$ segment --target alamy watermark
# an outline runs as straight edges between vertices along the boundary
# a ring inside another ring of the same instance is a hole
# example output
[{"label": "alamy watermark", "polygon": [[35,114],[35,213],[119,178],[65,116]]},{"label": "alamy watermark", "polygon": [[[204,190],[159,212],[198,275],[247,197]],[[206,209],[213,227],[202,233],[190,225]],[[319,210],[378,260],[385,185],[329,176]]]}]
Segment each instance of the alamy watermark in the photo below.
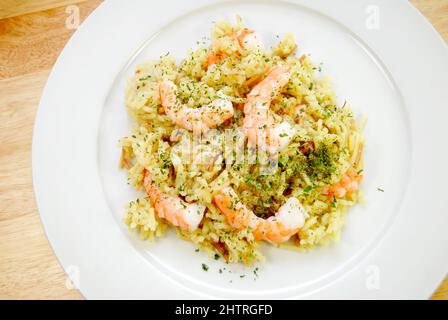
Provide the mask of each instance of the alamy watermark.
[{"label": "alamy watermark", "polygon": [[367,289],[370,290],[378,290],[381,288],[380,269],[377,265],[369,265],[365,270],[366,277],[365,284]]},{"label": "alamy watermark", "polygon": [[69,266],[68,266],[66,270],[67,276],[65,281],[65,285],[68,290],[79,289],[80,289],[81,281],[81,276],[80,269],[78,266],[73,265]]},{"label": "alamy watermark", "polygon": [[369,30],[379,30],[381,25],[380,24],[380,8],[376,5],[370,5],[366,7],[365,12],[367,16],[365,22],[365,27]]},{"label": "alamy watermark", "polygon": [[66,7],[65,11],[68,15],[68,16],[65,21],[65,25],[67,29],[71,30],[75,30],[79,27],[80,23],[80,11],[78,6],[76,5],[70,5]]}]

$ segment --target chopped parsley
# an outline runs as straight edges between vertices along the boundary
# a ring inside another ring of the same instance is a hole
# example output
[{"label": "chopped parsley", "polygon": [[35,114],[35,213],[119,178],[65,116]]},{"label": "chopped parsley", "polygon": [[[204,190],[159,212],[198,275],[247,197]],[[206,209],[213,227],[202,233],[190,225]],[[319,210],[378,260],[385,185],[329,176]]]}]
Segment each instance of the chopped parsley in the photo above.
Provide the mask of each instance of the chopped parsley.
[{"label": "chopped parsley", "polygon": [[146,76],[138,79],[140,80],[138,81],[142,81],[149,80],[151,77],[151,75]]},{"label": "chopped parsley", "polygon": [[208,271],[209,270],[209,266],[203,263],[202,264],[202,268],[204,271]]},{"label": "chopped parsley", "polygon": [[307,161],[305,169],[306,172],[311,179],[318,180],[325,180],[331,177],[332,173],[334,173],[336,169],[336,165],[335,163],[337,159],[335,154],[330,150],[330,146],[322,142],[315,151],[314,151],[307,157]]},{"label": "chopped parsley", "polygon": [[337,206],[337,202],[336,197],[333,197],[333,202],[331,202],[331,204],[332,208],[336,208]]},{"label": "chopped parsley", "polygon": [[253,274],[257,277],[260,276],[258,274],[259,268],[257,267],[253,270]]},{"label": "chopped parsley", "polygon": [[376,189],[380,192],[384,192],[384,189],[380,188],[378,188]]},{"label": "chopped parsley", "polygon": [[307,194],[312,190],[312,186],[306,186],[303,190],[303,192]]}]

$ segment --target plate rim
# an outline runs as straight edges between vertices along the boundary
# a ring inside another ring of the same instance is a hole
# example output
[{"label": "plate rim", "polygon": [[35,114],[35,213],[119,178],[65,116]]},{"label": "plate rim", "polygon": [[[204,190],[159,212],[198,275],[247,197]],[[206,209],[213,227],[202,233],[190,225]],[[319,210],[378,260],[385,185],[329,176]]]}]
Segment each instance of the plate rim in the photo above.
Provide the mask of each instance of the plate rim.
[{"label": "plate rim", "polygon": [[[107,12],[115,7],[120,6],[117,2],[109,1],[111,2],[104,2],[90,15],[71,39],[62,52],[57,61],[50,75],[41,98],[33,132],[32,157],[33,184],[36,203],[46,235],[57,259],[64,269],[70,276],[70,267],[73,263],[71,255],[60,246],[60,239],[53,223],[49,221],[52,215],[48,211],[51,203],[45,193],[47,189],[42,181],[42,172],[48,175],[48,168],[43,168],[42,164],[47,146],[42,140],[45,136],[47,139],[49,133],[42,129],[42,118],[47,106],[54,104],[51,89],[55,85],[58,75],[64,67],[64,59],[69,60],[74,58],[69,56],[76,48],[76,42],[86,41],[88,28],[95,29],[94,19],[103,19],[107,20]],[[432,36],[436,36],[445,49],[445,53],[448,57],[448,52],[446,44],[431,24],[427,21],[423,17],[419,11],[406,1],[393,3],[389,6],[406,6],[411,8],[420,17],[420,21],[425,21],[426,33],[429,25]],[[286,2],[297,3],[315,9],[323,9],[319,6],[326,5],[326,10],[330,11],[337,6],[337,1],[333,1],[334,4],[328,6],[328,1],[322,0],[312,2],[309,0],[291,0]],[[88,289],[82,284],[80,290],[85,297],[90,298],[100,297],[103,295],[113,297],[113,293],[109,294],[101,291],[102,287],[96,292],[92,284]],[[204,5],[198,0],[194,0],[185,5],[178,8],[177,12],[193,11],[193,6],[199,7]],[[189,288],[183,288],[184,292],[178,296],[172,296],[168,289],[163,295],[167,297],[184,297],[189,296],[191,292]],[[326,294],[323,292],[312,294],[306,297],[335,297],[330,289]],[[384,2],[380,0],[372,1],[357,1],[370,4],[375,3],[379,6],[385,6]],[[147,296],[141,289],[135,291],[135,297]],[[427,282],[432,284],[438,279],[440,281],[443,275],[439,277],[434,276]],[[170,0],[164,3],[173,3],[177,4],[182,1]],[[342,279],[348,277],[348,275],[344,275],[335,286],[339,286]],[[208,1],[208,5],[212,3],[223,2],[218,0]],[[420,296],[414,292],[409,296],[414,298]],[[448,257],[444,257],[445,266],[448,265]],[[353,32],[359,36],[355,29],[348,28]],[[197,296],[209,298],[208,294],[202,295]],[[396,293],[391,292],[389,296],[394,297]],[[134,1],[134,5],[139,2],[143,3],[143,1]],[[375,48],[367,41],[372,50]],[[444,240],[448,245],[448,236]],[[406,296],[406,291],[400,294]],[[165,21],[169,21],[171,17],[168,17]],[[366,40],[366,38],[360,36],[361,39]],[[174,282],[170,285],[177,286]],[[394,76],[394,80],[399,84]],[[432,286],[432,291],[436,288]],[[421,292],[429,290],[427,288]],[[195,290],[194,294],[199,294]],[[170,279],[164,279],[165,282]],[[172,14],[173,17],[177,14]]]}]

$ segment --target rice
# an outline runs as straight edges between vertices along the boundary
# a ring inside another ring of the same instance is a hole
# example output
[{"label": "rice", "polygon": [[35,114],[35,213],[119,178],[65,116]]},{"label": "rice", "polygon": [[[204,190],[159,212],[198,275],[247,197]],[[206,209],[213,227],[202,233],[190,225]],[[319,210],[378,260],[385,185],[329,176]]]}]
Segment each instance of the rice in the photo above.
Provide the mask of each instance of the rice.
[{"label": "rice", "polygon": [[153,208],[149,199],[145,198],[146,199],[138,199],[129,203],[126,208],[125,222],[131,230],[135,230],[140,236],[142,240],[148,239],[152,240],[156,237],[160,237],[164,235],[167,225],[161,221],[159,217],[156,214],[154,208]]},{"label": "rice", "polygon": [[[142,63],[128,83],[125,98],[128,111],[135,121],[135,130],[120,141],[122,148],[121,165],[128,171],[128,182],[137,189],[142,188],[144,170],[148,170],[160,191],[183,198],[186,202],[200,202],[206,206],[206,213],[198,229],[192,232],[176,228],[179,237],[194,243],[211,255],[219,254],[229,262],[250,264],[264,259],[250,229],[235,230],[226,221],[225,217],[212,202],[213,194],[225,186],[232,186],[243,203],[261,217],[272,216],[291,195],[297,198],[309,214],[303,228],[281,247],[300,249],[310,249],[339,239],[344,225],[346,210],[360,201],[360,192],[351,192],[340,198],[326,196],[323,190],[338,182],[349,169],[361,172],[363,167],[362,156],[364,141],[362,125],[358,124],[347,102],[339,106],[329,78],[321,75],[321,66],[316,66],[307,55],[296,56],[298,48],[293,35],[288,34],[269,50],[258,48],[243,49],[229,35],[246,29],[240,18],[235,26],[225,21],[216,23],[212,29],[210,46],[198,48],[190,53],[179,63],[167,53],[159,59]],[[280,95],[273,98],[271,109],[278,118],[282,117],[295,126],[297,131],[290,144],[277,155],[275,168],[269,168],[270,158],[253,152],[247,145],[240,128],[244,115],[241,109],[251,88],[264,78],[267,71],[279,65],[289,66],[294,70],[291,79]],[[221,94],[231,101],[236,109],[234,117],[197,140],[191,132],[179,130],[163,111],[159,96],[159,81],[172,80],[178,87],[178,98],[192,109],[209,103]],[[167,227],[175,228],[158,217],[150,200],[146,198],[130,202],[126,207],[125,223],[144,238],[153,239],[162,235]],[[208,66],[209,56],[226,55],[224,60]],[[176,143],[169,139],[176,135]],[[266,168],[271,170],[267,175]]]}]

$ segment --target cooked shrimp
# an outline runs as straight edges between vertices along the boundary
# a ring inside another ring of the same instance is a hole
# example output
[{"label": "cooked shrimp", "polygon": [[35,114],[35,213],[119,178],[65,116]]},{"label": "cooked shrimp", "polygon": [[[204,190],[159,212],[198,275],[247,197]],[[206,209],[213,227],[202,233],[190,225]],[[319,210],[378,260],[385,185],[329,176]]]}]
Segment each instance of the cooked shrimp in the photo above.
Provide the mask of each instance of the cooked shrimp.
[{"label": "cooked shrimp", "polygon": [[217,63],[221,62],[226,59],[227,56],[224,54],[210,54],[207,59],[207,68],[208,68],[213,65]]},{"label": "cooked shrimp", "polygon": [[236,39],[238,42],[241,48],[248,50],[263,50],[264,48],[264,44],[263,44],[261,36],[256,32],[252,30],[246,29],[244,29],[231,36]]},{"label": "cooked shrimp", "polygon": [[228,223],[236,229],[252,228],[254,236],[256,240],[264,240],[273,243],[280,243],[288,241],[290,237],[297,233],[303,226],[308,215],[298,200],[293,197],[289,198],[284,205],[280,207],[279,211],[275,215],[267,219],[263,219],[257,216],[243,204],[239,200],[234,190],[230,187],[226,187],[218,192],[214,197],[214,202],[225,216]]},{"label": "cooked shrimp", "polygon": [[[238,42],[238,44],[241,49],[255,51],[260,51],[264,49],[264,45],[260,35],[254,31],[248,29],[244,29],[232,34],[228,35],[228,37]],[[225,52],[218,50],[218,51],[209,55],[207,59],[207,69],[213,65],[223,61],[232,54],[229,52]]]},{"label": "cooked shrimp", "polygon": [[145,170],[144,179],[144,187],[148,196],[149,196],[154,205],[154,208],[159,217],[168,221],[175,226],[178,226],[185,230],[193,231],[197,229],[204,215],[205,209],[204,205],[193,203],[184,203],[180,198],[166,194],[156,187],[152,182],[149,172]]},{"label": "cooked shrimp", "polygon": [[250,142],[264,149],[267,149],[271,154],[279,151],[289,144],[294,134],[295,130],[288,122],[284,121],[280,123],[276,123],[272,114],[269,113],[269,108],[272,100],[288,82],[291,75],[289,68],[283,67],[277,67],[269,73],[265,79],[255,86],[249,94],[244,109],[245,117],[243,123],[243,128]]},{"label": "cooked shrimp", "polygon": [[332,196],[340,198],[344,197],[348,194],[352,193],[358,190],[361,182],[363,178],[363,176],[359,174],[351,167],[342,177],[340,181],[334,184],[328,188],[324,189],[324,194],[328,196]]},{"label": "cooked shrimp", "polygon": [[220,98],[213,100],[210,104],[202,106],[198,108],[191,108],[185,105],[183,105],[177,100],[176,93],[177,87],[172,81],[164,81],[160,83],[159,87],[161,102],[166,114],[175,124],[185,129],[197,133],[204,132],[219,125],[233,116],[234,114],[233,104],[228,100]]}]

